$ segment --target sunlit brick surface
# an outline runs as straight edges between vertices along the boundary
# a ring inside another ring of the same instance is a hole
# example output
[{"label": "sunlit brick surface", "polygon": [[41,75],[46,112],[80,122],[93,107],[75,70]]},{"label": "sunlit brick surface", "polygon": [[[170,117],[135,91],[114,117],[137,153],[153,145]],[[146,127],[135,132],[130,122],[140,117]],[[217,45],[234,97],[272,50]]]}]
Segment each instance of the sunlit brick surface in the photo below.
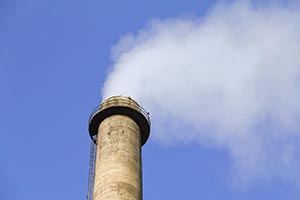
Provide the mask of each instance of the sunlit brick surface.
[{"label": "sunlit brick surface", "polygon": [[139,126],[129,117],[121,115],[112,115],[101,122],[98,131],[97,152],[95,172],[94,192],[93,199],[96,200],[142,200],[141,153],[141,136]]}]

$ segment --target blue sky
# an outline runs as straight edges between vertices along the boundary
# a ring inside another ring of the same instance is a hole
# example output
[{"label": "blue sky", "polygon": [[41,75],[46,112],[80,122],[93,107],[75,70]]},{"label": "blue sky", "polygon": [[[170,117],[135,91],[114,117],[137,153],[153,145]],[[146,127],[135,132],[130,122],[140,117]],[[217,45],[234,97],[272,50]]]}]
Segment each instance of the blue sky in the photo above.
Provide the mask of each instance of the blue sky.
[{"label": "blue sky", "polygon": [[[90,140],[87,130],[89,113],[102,100],[101,89],[112,65],[110,50],[124,34],[140,30],[148,21],[154,18],[160,19],[190,15],[200,17],[207,13],[217,1],[180,1],[176,0],[156,1],[113,1],[29,0],[22,1],[14,0],[1,0],[0,5],[0,121],[0,199],[18,200],[23,199],[86,199]],[[182,143],[174,145],[164,145],[151,138],[143,148],[144,200],[181,199],[273,199],[282,199],[291,200],[300,198],[298,181],[288,181],[277,178],[261,179],[242,188],[233,187],[230,173],[233,165],[227,151],[193,143]]]}]

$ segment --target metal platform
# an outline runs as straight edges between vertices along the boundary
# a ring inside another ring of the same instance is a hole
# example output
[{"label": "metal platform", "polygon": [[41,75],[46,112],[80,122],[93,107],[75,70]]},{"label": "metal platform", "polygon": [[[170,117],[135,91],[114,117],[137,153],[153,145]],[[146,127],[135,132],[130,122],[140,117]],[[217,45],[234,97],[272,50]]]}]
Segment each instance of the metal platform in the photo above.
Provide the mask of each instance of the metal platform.
[{"label": "metal platform", "polygon": [[89,133],[92,140],[96,142],[97,138],[98,130],[100,123],[106,118],[113,115],[125,115],[131,118],[137,123],[141,130],[141,145],[145,144],[149,136],[150,132],[150,124],[151,124],[150,120],[149,113],[142,108],[138,103],[129,97],[123,96],[114,96],[107,99],[100,105],[95,108],[91,114],[89,120]]}]

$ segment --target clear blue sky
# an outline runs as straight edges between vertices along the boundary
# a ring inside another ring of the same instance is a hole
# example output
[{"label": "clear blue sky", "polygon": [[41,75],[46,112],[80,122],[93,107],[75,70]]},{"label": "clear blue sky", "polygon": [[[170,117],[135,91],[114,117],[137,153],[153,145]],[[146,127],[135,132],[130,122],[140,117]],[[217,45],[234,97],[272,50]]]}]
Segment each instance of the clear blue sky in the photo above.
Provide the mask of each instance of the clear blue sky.
[{"label": "clear blue sky", "polygon": [[[72,0],[0,0],[0,169],[0,199],[6,200],[41,199],[45,200],[60,199],[81,200],[86,199],[88,173],[90,140],[87,130],[87,122],[90,112],[101,100],[101,89],[108,72],[108,67],[112,64],[110,60],[110,49],[122,35],[139,30],[149,19],[181,16],[186,14],[201,16],[217,1],[201,0],[182,1],[178,0],[150,1],[140,1],[136,0],[120,1],[115,0],[105,1],[88,0],[84,1]],[[242,190],[232,187],[228,173],[231,163],[225,151],[211,149],[194,144],[171,146],[163,146],[150,139],[143,149],[143,166],[144,200],[179,200],[186,199],[190,200],[207,199],[211,200],[230,199],[261,199],[284,200],[300,199],[300,194],[291,184],[281,180],[264,181],[258,182]]]}]

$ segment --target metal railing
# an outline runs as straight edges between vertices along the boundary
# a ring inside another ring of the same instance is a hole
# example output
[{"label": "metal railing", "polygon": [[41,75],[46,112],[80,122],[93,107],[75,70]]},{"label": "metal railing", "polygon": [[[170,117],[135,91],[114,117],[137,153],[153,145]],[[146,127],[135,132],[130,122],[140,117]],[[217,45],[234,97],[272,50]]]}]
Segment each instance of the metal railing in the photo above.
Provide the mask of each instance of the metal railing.
[{"label": "metal railing", "polygon": [[129,105],[127,106],[141,113],[147,120],[150,126],[151,124],[149,113],[135,101],[129,97],[123,96],[112,96],[104,101],[99,105],[95,108],[93,110],[91,114],[89,119],[89,123],[90,123],[93,117],[100,111],[106,108],[120,106],[124,106]]}]

